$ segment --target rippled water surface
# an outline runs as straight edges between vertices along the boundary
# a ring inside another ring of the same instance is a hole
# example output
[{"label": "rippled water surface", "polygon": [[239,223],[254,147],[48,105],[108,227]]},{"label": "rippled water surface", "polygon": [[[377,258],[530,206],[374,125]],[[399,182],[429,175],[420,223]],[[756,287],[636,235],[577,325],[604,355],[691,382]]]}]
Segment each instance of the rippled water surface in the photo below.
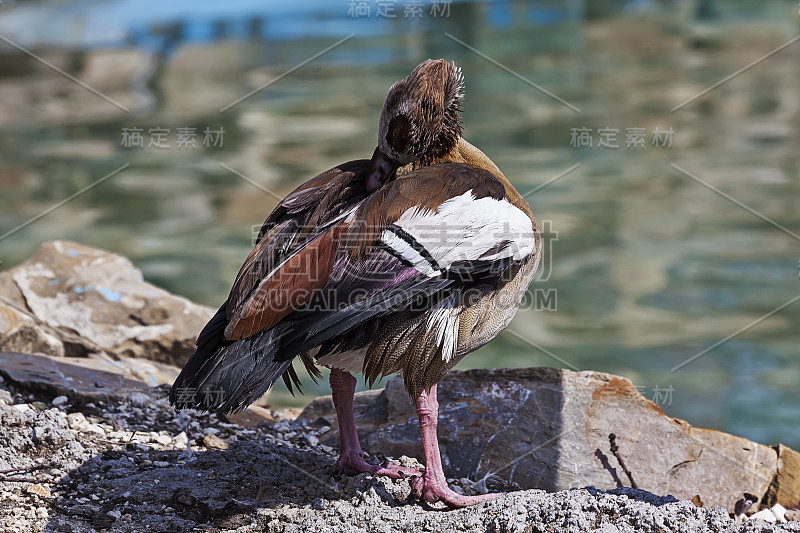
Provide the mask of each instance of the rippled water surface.
[{"label": "rippled water surface", "polygon": [[[377,15],[374,1],[369,15],[351,16],[349,2],[162,2],[117,0],[5,3],[0,11],[0,34],[105,95],[105,100],[6,44],[0,46],[0,235],[8,232],[126,164],[125,169],[0,241],[3,269],[26,259],[42,242],[63,237],[129,255],[149,280],[212,307],[222,302],[260,224],[280,197],[303,181],[340,162],[370,156],[375,145],[377,118],[388,87],[426,57],[456,59],[466,76],[465,137],[491,157],[530,202],[547,235],[544,265],[511,329],[462,362],[458,368],[545,365],[625,374],[670,415],[761,441],[800,446],[800,301],[785,305],[800,294],[800,226],[799,195],[800,43],[789,45],[707,93],[696,95],[800,35],[796,1],[676,2],[452,2],[448,16],[430,14],[431,2],[424,2],[422,17],[406,16],[403,2],[395,3],[395,19]],[[145,147],[125,148],[123,129],[142,128]],[[273,397],[278,404],[304,404],[309,396],[293,399],[281,387]],[[221,146],[205,146],[205,129],[224,130]],[[155,128],[169,129],[163,148],[149,147]],[[350,39],[302,67],[291,69],[350,35]],[[180,143],[178,128],[195,128],[194,148],[186,135]],[[308,392],[321,395],[328,387],[309,384]],[[226,107],[259,87],[264,88],[232,107]],[[589,136],[593,146],[574,146]]]}]

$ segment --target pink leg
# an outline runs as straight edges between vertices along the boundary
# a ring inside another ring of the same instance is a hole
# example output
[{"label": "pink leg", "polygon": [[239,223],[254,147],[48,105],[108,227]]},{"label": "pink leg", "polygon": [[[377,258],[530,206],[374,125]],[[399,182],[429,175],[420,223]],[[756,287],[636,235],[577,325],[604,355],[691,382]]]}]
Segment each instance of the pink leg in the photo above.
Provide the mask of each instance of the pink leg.
[{"label": "pink leg", "polygon": [[402,478],[421,474],[415,468],[404,468],[392,463],[381,466],[368,464],[363,458],[363,452],[360,446],[353,413],[353,397],[356,385],[356,379],[352,374],[332,367],[330,375],[330,383],[340,431],[340,455],[336,463],[337,471],[350,475],[354,475],[365,472],[375,475],[383,475],[395,478]]},{"label": "pink leg", "polygon": [[499,493],[470,496],[460,495],[449,488],[443,471],[437,437],[438,402],[437,397],[437,388],[435,384],[429,392],[422,391],[417,398],[417,408],[425,456],[425,472],[423,478],[414,480],[414,490],[417,496],[428,502],[442,501],[451,507],[465,507],[477,504],[498,497]]}]

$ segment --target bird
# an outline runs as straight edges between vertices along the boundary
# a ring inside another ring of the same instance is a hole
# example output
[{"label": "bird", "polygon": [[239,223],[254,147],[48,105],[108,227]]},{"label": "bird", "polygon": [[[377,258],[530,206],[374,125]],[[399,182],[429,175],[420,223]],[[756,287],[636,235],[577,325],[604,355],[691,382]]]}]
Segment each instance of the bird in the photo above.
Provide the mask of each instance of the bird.
[{"label": "bird", "polygon": [[[301,385],[292,361],[299,360],[314,379],[322,377],[318,365],[330,368],[329,381],[340,430],[340,449],[335,468],[348,476],[364,472],[396,478],[410,477],[415,496],[425,503],[441,502],[451,508],[466,507],[494,498],[498,493],[467,496],[448,488],[437,442],[437,384],[457,362],[495,337],[512,320],[534,276],[541,257],[541,236],[530,206],[488,156],[463,139],[461,117],[465,76],[453,61],[427,59],[390,87],[380,114],[377,145],[371,158],[343,163],[302,184],[278,204],[266,220],[225,301],[199,335],[195,349],[170,391],[170,402],[178,409],[191,408],[223,414],[240,411],[263,395],[281,376],[291,392]],[[400,373],[418,414],[425,461],[424,471],[387,462],[377,466],[366,462],[358,438],[352,405],[359,372],[370,387],[382,377]]]}]

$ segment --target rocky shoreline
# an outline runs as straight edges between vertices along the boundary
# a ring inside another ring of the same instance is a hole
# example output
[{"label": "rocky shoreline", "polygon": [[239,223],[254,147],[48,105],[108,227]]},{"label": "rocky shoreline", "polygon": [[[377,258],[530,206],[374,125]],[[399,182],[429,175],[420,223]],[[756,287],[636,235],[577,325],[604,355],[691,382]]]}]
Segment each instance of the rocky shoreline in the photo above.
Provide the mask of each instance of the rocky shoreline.
[{"label": "rocky shoreline", "polygon": [[[170,364],[186,357],[198,325],[211,311],[142,281],[141,274],[122,256],[63,241],[45,244],[30,260],[0,276],[0,532],[300,532],[447,531],[526,532],[747,532],[800,531],[800,454],[784,446],[768,446],[668,417],[624,378],[607,374],[543,368],[477,370],[450,373],[440,385],[440,447],[451,487],[465,494],[504,492],[499,498],[468,509],[449,511],[415,501],[409,481],[337,474],[334,469],[338,431],[330,397],[317,398],[303,410],[270,410],[258,405],[226,418],[192,412],[175,413],[165,398],[178,369]],[[415,411],[397,378],[383,389],[356,394],[354,409],[362,442],[371,462],[393,459],[419,468],[419,439]],[[91,278],[106,280],[94,287]]]},{"label": "rocky shoreline", "polygon": [[[391,480],[363,474],[355,477],[342,476],[334,472],[335,450],[319,442],[326,431],[291,421],[290,413],[272,413],[274,420],[250,428],[220,420],[214,415],[192,413],[176,414],[159,394],[135,394],[125,403],[98,401],[79,404],[57,397],[48,401],[5,382],[0,387],[12,390],[0,394],[0,421],[4,430],[0,439],[0,470],[5,481],[0,483],[0,531],[69,532],[209,531],[268,532],[483,531],[548,532],[552,531],[653,532],[675,531],[742,532],[800,531],[800,521],[774,525],[758,519],[739,524],[722,508],[700,508],[690,502],[626,487],[605,492],[591,488],[546,493],[541,490],[518,490],[473,508],[454,511],[434,511],[412,500],[409,480]],[[450,480],[455,488],[469,494],[486,490],[485,486],[465,480]],[[26,482],[6,480],[24,478]]]}]

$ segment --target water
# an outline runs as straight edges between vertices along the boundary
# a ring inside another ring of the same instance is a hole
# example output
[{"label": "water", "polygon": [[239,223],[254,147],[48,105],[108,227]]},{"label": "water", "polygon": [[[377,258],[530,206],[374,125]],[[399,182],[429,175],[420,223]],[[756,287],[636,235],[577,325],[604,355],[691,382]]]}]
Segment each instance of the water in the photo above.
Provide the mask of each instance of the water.
[{"label": "water", "polygon": [[[3,269],[26,259],[42,242],[62,237],[129,255],[150,281],[212,307],[221,303],[252,243],[253,232],[281,197],[301,182],[338,163],[371,155],[379,111],[388,86],[426,57],[448,57],[462,65],[468,84],[463,116],[466,137],[488,154],[527,197],[547,234],[545,264],[527,302],[507,332],[464,360],[458,368],[544,365],[612,372],[628,377],[669,415],[764,442],[800,446],[800,396],[799,301],[759,320],[800,294],[798,122],[800,115],[800,42],[790,46],[673,113],[673,108],[800,34],[796,3],[787,1],[712,2],[699,12],[687,2],[453,2],[449,16],[431,16],[427,1],[422,18],[406,19],[398,1],[395,19],[371,16],[350,17],[348,2],[228,2],[224,3],[116,1],[6,3],[0,12],[0,33],[112,98],[106,101],[4,44],[0,49],[0,235],[10,231],[127,163],[131,166],[0,241]],[[146,148],[123,148],[123,128],[142,128]],[[148,148],[150,128],[169,128],[168,149]],[[178,147],[178,128],[195,128],[197,148]],[[351,34],[353,38],[283,78],[283,73]],[[273,397],[278,405],[302,405],[309,397],[291,398],[280,385]],[[204,129],[224,130],[222,147],[204,147]],[[593,148],[570,146],[580,127],[589,130]],[[652,144],[655,129],[673,131],[671,147]],[[520,78],[464,47],[447,33],[524,77]],[[274,83],[225,111],[219,111],[269,81]],[[307,393],[324,395],[328,387],[309,383]],[[637,145],[634,128],[644,129],[644,145]]]}]

